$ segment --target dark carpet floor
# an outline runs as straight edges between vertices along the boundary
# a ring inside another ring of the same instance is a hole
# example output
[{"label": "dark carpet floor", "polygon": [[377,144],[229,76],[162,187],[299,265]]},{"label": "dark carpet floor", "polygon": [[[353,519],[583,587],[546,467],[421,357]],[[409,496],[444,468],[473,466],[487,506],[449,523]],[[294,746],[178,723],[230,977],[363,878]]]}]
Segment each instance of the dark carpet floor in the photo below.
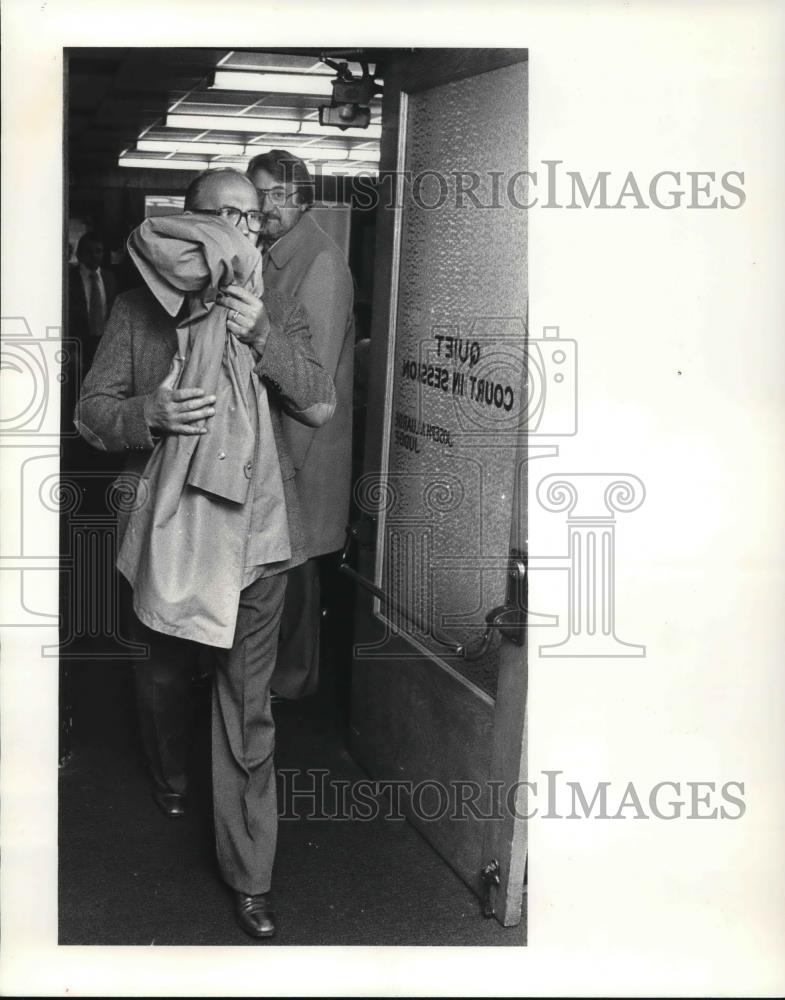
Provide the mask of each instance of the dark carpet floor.
[{"label": "dark carpet floor", "polygon": [[[234,924],[230,897],[219,878],[214,858],[209,779],[208,688],[197,688],[192,792],[189,813],[183,820],[169,821],[154,807],[140,759],[133,708],[133,693],[129,669],[122,664],[83,663],[70,666],[74,724],[71,759],[61,768],[59,810],[59,942],[63,945],[255,945]],[[300,818],[281,819],[274,882],[274,900],[279,929],[274,945],[524,945],[525,925],[508,929],[481,917],[477,900],[413,827],[400,820],[346,821]],[[315,699],[277,705],[277,769],[328,768],[332,781],[364,776],[345,749],[340,706],[323,694]]]}]

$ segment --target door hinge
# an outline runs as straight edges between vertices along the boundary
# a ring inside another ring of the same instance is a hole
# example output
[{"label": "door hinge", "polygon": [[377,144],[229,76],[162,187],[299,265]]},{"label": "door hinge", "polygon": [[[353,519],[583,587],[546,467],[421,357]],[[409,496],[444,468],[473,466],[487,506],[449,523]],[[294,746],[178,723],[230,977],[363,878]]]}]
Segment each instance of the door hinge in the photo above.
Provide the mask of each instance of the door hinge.
[{"label": "door hinge", "polygon": [[483,866],[480,872],[480,876],[482,887],[481,901],[482,905],[482,913],[484,917],[489,918],[495,916],[495,893],[500,885],[500,865],[498,860],[494,858],[490,862]]}]

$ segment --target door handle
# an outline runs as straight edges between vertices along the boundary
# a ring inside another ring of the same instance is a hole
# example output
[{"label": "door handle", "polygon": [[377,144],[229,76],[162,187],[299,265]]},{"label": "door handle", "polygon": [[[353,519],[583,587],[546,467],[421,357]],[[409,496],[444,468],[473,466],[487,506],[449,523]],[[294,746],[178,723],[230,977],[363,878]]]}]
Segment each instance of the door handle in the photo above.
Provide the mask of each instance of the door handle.
[{"label": "door handle", "polygon": [[[371,581],[364,577],[351,567],[348,562],[351,549],[355,541],[359,541],[372,523],[368,521],[347,525],[346,534],[346,540],[339,565],[339,570],[351,578],[364,589],[392,608],[422,633],[427,634],[429,631],[418,617],[409,610],[404,608],[396,601]],[[453,655],[465,656],[465,645],[444,636],[433,627],[429,632],[435,641]]]},{"label": "door handle", "polygon": [[526,570],[525,555],[516,549],[511,553],[508,573],[507,602],[490,610],[485,616],[486,628],[482,635],[472,643],[456,641],[435,628],[427,629],[417,615],[402,606],[374,583],[357,572],[348,562],[352,547],[356,541],[367,539],[367,529],[372,525],[368,520],[348,525],[346,531],[346,541],[340,558],[339,571],[348,576],[364,589],[392,608],[402,617],[424,634],[430,634],[433,639],[450,653],[470,661],[482,658],[489,650],[495,635],[499,634],[518,645],[523,645],[525,637],[526,614],[525,610]]}]

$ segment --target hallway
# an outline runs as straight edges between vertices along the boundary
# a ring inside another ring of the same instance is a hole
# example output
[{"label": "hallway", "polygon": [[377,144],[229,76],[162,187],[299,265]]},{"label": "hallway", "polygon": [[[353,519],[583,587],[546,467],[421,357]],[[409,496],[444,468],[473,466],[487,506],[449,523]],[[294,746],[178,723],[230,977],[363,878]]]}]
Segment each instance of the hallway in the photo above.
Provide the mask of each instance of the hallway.
[{"label": "hallway", "polygon": [[[127,665],[85,662],[71,665],[74,712],[73,755],[60,774],[59,827],[59,944],[64,945],[253,945],[234,923],[230,896],[219,880],[213,852],[209,778],[208,687],[197,688],[195,703],[194,785],[186,818],[168,821],[153,804],[137,745],[131,677]],[[275,945],[524,945],[526,925],[508,929],[481,917],[477,900],[409,823],[380,817],[370,821],[281,819],[274,884],[274,902],[279,928]],[[330,782],[355,780],[365,776],[346,752],[334,699],[321,694],[314,699],[276,705],[278,743],[275,763],[280,770],[328,769]],[[306,798],[292,807],[304,814],[311,806]],[[298,773],[293,786],[303,788],[307,778]]]}]

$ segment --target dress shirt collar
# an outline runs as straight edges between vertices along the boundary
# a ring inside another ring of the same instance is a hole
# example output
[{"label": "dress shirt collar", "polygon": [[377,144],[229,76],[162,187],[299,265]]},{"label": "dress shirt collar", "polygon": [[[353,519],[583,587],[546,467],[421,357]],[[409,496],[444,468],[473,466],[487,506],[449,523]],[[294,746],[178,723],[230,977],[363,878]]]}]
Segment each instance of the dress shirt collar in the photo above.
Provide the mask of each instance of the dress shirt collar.
[{"label": "dress shirt collar", "polygon": [[89,281],[93,272],[102,280],[102,276],[100,267],[96,268],[94,272],[88,268],[82,263],[80,263],[79,266],[80,273],[84,281]]}]

